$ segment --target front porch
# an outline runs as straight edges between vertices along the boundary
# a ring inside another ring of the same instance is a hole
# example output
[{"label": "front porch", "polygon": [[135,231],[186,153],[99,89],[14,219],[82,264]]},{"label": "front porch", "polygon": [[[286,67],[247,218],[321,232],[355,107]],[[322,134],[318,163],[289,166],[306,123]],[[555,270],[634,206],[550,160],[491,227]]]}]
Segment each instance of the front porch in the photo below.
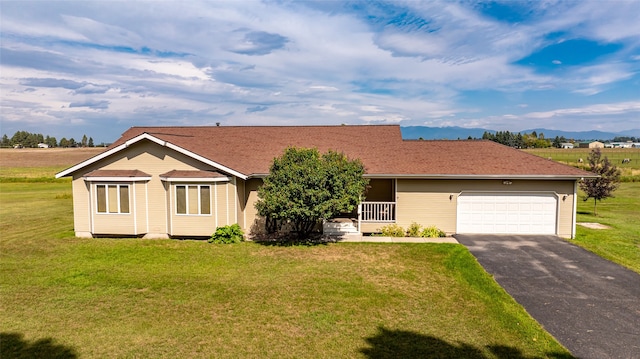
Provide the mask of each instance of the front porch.
[{"label": "front porch", "polygon": [[359,204],[356,212],[345,218],[339,218],[323,223],[323,233],[331,235],[363,233],[377,233],[384,226],[396,222],[396,207],[395,196],[396,184],[394,179],[372,179],[366,195],[366,200]]}]

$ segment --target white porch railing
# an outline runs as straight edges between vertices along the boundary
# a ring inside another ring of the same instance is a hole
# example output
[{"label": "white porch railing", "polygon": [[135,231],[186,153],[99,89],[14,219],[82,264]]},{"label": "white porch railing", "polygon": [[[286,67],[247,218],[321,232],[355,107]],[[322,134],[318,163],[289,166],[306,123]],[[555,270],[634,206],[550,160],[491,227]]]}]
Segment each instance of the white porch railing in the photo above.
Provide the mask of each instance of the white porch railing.
[{"label": "white porch railing", "polygon": [[395,214],[396,208],[396,202],[362,202],[360,205],[360,220],[364,222],[388,222],[390,223],[395,222],[396,218]]}]

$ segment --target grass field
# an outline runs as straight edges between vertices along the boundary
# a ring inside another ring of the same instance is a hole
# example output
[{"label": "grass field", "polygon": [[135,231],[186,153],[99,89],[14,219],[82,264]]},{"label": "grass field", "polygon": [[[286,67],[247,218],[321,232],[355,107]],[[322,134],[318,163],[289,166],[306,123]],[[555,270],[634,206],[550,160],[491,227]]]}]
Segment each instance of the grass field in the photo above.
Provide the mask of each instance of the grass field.
[{"label": "grass field", "polygon": [[[601,150],[604,156],[608,157],[611,162],[618,167],[621,171],[622,180],[626,182],[640,182],[640,149],[636,148],[628,148],[620,149],[606,148]],[[550,158],[555,161],[576,167],[587,169],[587,159],[591,150],[586,148],[564,149],[546,148],[548,149],[528,149],[523,151],[534,154],[544,158]],[[628,163],[621,163],[626,158],[632,160]],[[585,162],[579,163],[580,157]]]},{"label": "grass field", "polygon": [[365,244],[345,243],[316,246],[267,246],[259,244],[214,245],[199,241],[120,239],[79,239],[73,237],[71,190],[69,181],[36,181],[30,176],[36,167],[27,167],[25,175],[15,169],[10,181],[0,180],[0,357],[208,357],[225,358],[416,358],[431,357],[454,358],[567,358],[572,357],[487,275],[463,246],[448,244]]},{"label": "grass field", "polygon": [[56,173],[93,156],[103,151],[105,148],[66,148],[38,149],[27,148],[23,149],[0,149],[0,180],[5,182],[14,181],[20,181],[26,178],[32,180],[37,179],[41,181],[47,181],[53,179]]},{"label": "grass field", "polygon": [[598,216],[594,216],[593,198],[586,201],[578,200],[577,222],[594,222],[604,224],[612,228],[603,230],[591,229],[578,226],[576,238],[571,241],[603,257],[625,266],[640,273],[640,182],[622,183],[619,189],[614,193],[614,197],[598,202],[597,207]]}]

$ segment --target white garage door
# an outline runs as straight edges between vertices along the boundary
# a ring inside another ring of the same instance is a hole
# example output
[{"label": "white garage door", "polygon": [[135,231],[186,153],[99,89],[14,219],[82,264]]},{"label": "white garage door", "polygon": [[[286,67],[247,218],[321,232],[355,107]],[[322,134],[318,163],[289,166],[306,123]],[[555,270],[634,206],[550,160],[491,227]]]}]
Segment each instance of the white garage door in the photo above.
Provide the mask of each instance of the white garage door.
[{"label": "white garage door", "polygon": [[457,199],[457,233],[509,234],[556,234],[557,206],[557,198],[554,194],[542,193],[538,194],[524,193],[462,193]]}]

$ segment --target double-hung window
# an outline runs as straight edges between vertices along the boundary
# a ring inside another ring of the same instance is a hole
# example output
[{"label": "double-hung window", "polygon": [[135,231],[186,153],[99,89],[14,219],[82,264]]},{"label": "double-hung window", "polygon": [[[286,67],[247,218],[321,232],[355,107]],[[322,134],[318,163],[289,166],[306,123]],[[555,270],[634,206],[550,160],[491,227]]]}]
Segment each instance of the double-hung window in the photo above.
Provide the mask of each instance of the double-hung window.
[{"label": "double-hung window", "polygon": [[129,190],[129,184],[96,184],[97,202],[97,213],[126,214],[130,213],[129,197],[130,199]]},{"label": "double-hung window", "polygon": [[175,185],[176,197],[176,214],[201,215],[207,215],[211,214],[211,189],[210,185]]}]

